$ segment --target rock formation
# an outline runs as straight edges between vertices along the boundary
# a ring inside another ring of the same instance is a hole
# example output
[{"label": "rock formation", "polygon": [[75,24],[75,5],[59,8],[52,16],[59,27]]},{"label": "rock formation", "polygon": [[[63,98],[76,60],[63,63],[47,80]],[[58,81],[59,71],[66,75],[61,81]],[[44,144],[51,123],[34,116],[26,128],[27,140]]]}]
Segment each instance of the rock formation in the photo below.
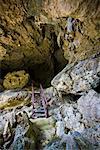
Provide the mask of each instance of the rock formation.
[{"label": "rock formation", "polygon": [[[14,1],[10,0],[9,1],[1,0],[0,11],[0,68],[4,74],[10,71],[20,70],[24,69],[28,71],[34,79],[40,81],[44,83],[46,78],[48,84],[54,75],[56,70],[57,72],[63,68],[67,62],[67,61],[71,62],[81,60],[90,57],[94,52],[94,54],[98,52],[100,47],[99,46],[99,34],[100,36],[99,29],[100,26],[99,21],[100,9],[99,0],[90,0],[86,1],[82,0],[77,1],[73,0],[72,1],[66,0],[50,0],[52,1],[47,0],[41,1],[43,0],[23,0],[19,1],[19,0]],[[61,47],[58,47],[60,43]],[[41,73],[41,76],[37,75]]]},{"label": "rock formation", "polygon": [[[23,0],[1,0],[0,3],[0,149],[8,150],[27,149],[62,150],[75,150],[79,149],[86,150],[100,150],[100,20],[100,4],[99,0]],[[46,89],[43,90],[42,85],[40,89],[37,86],[42,84]],[[31,83],[34,83],[34,89],[32,88]],[[35,109],[35,117],[32,116]],[[42,107],[46,108],[44,111]],[[51,87],[47,88],[50,84]]]}]

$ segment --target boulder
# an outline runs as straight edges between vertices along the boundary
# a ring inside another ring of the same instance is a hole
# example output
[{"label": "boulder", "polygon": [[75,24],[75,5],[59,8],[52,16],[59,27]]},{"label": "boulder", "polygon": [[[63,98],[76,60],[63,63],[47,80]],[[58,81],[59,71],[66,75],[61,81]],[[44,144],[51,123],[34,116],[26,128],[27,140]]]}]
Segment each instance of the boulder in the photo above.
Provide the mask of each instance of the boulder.
[{"label": "boulder", "polygon": [[9,109],[20,106],[26,105],[30,103],[31,99],[31,94],[26,91],[15,91],[7,90],[9,91],[5,91],[1,93],[0,94],[0,109]]},{"label": "boulder", "polygon": [[3,85],[5,89],[20,89],[27,85],[27,84],[29,80],[29,74],[24,71],[24,70],[20,71],[15,71],[11,73],[8,73],[4,78]]},{"label": "boulder", "polygon": [[60,73],[58,73],[51,82],[52,86],[56,88],[59,94],[60,93],[69,94],[69,93],[77,95],[81,95],[86,92],[93,88],[95,88],[99,85],[100,81],[100,53],[99,55],[91,57],[92,58],[81,61],[77,62],[79,63],[73,64],[75,63],[67,65]]}]

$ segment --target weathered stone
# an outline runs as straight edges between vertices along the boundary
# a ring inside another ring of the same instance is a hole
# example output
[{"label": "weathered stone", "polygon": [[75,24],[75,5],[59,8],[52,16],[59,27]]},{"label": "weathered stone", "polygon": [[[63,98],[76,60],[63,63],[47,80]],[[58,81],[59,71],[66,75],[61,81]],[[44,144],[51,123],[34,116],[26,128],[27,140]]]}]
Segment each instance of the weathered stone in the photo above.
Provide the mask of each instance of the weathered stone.
[{"label": "weathered stone", "polygon": [[[13,126],[16,122],[15,111],[7,112],[3,111],[3,113],[1,110],[0,115],[0,136],[2,136],[3,142],[4,143],[7,139],[11,138],[11,137],[13,133],[13,129],[12,128]],[[0,139],[1,141],[1,137]]]},{"label": "weathered stone", "polygon": [[97,56],[97,58],[93,56],[92,58],[88,59],[87,59],[83,61],[78,62],[76,65],[72,64],[68,65],[56,76],[54,78],[51,83],[53,87],[54,86],[60,94],[61,93],[69,94],[69,93],[81,95],[86,92],[93,88],[95,88],[99,85],[100,81],[100,75],[99,77],[100,69],[100,56]]},{"label": "weathered stone", "polygon": [[50,117],[52,113],[52,109],[61,105],[59,104],[61,103],[59,99],[58,94],[55,88],[51,86],[52,87],[50,87],[44,90],[46,91],[44,91],[46,98],[47,96],[48,106],[49,106],[48,109],[49,111],[48,112]]},{"label": "weathered stone", "polygon": [[100,123],[100,94],[96,93],[94,90],[90,90],[85,96],[83,94],[83,96],[79,98],[78,103],[78,109],[83,116],[83,117],[84,123],[86,119],[87,125],[88,125],[92,126],[96,124]]},{"label": "weathered stone", "polygon": [[64,136],[67,131],[67,130],[74,131],[82,132],[86,129],[85,128],[93,127],[100,124],[100,105],[100,94],[96,93],[94,90],[90,90],[89,93],[86,94],[80,97],[77,102],[72,104],[66,103],[62,104],[60,107],[53,109],[52,114],[56,121],[56,134],[59,138],[60,137]]},{"label": "weathered stone", "polygon": [[49,150],[47,149],[53,150],[57,149],[57,150],[59,149],[64,150],[62,149],[71,150],[76,150],[82,148],[80,149],[87,150],[93,150],[94,148],[93,143],[89,142],[86,138],[83,137],[83,135],[76,131],[68,134],[66,134],[59,139],[60,138],[56,139],[55,139],[49,142],[49,144],[43,149],[45,150]]},{"label": "weathered stone", "polygon": [[24,71],[18,71],[10,73],[9,73],[4,77],[3,86],[7,89],[20,89],[26,86],[29,80],[29,74],[27,73],[23,70]]},{"label": "weathered stone", "polygon": [[99,150],[100,148],[100,124],[97,124],[99,125],[94,126],[91,128],[86,129],[82,132],[82,136],[86,139],[91,143],[93,144],[96,150]]},{"label": "weathered stone", "polygon": [[56,135],[59,137],[63,137],[65,134],[65,125],[63,121],[57,121],[56,124]]},{"label": "weathered stone", "polygon": [[47,144],[45,148],[42,150],[65,150],[65,146],[66,148],[65,144],[63,144],[59,141],[62,141],[58,138],[59,139],[55,139],[49,142],[49,144]]},{"label": "weathered stone", "polygon": [[[70,61],[73,54],[73,58],[72,62],[76,60],[82,60],[89,57],[94,54],[100,51],[99,40],[100,34],[99,29],[100,25],[99,24],[99,0],[94,1],[90,0],[86,1],[82,0],[77,1],[73,0],[72,1],[66,0],[53,0],[49,1],[45,0],[36,1],[32,0],[31,1],[25,0],[22,2],[18,0],[14,1],[5,1],[1,0],[0,13],[0,48],[2,49],[2,53],[0,56],[0,66],[4,71],[11,70],[9,71],[17,70],[26,69],[33,73],[32,76],[37,80],[45,82],[46,79],[49,79],[49,84],[54,74],[54,70],[60,70],[66,63],[65,59],[59,55],[59,48],[57,42],[57,38],[62,31],[64,35],[60,41],[60,45],[63,45],[60,49],[61,54],[68,60]],[[69,33],[69,26],[71,23],[71,33],[73,29],[73,20],[78,22],[77,26],[75,26],[78,30],[74,32],[73,42],[66,42],[65,38],[67,35],[65,27],[68,22],[67,30]],[[70,22],[68,18],[73,18]],[[55,59],[57,63],[55,67]],[[94,2],[94,5],[91,4]],[[41,78],[40,76],[41,73]]]},{"label": "weathered stone", "polygon": [[[4,72],[18,70],[27,69],[30,73],[32,78],[37,81],[43,83],[49,83],[55,73],[57,73],[62,67],[66,63],[61,55],[64,55],[65,59],[69,61],[69,63],[78,61],[77,65],[71,64],[66,67],[59,75],[54,78],[52,85],[56,88],[59,95],[64,94],[75,94],[81,95],[87,92],[92,88],[96,88],[100,83],[100,57],[86,60],[78,62],[80,60],[83,60],[91,57],[92,54],[95,54],[100,51],[100,34],[99,30],[100,26],[99,19],[100,13],[100,9],[99,0],[77,0],[29,0],[31,1],[25,0],[21,1],[17,0],[16,1],[12,0],[7,1],[1,0],[0,9],[0,67]],[[58,109],[50,109],[55,112],[54,116],[56,121],[57,129],[57,135],[62,135],[66,129],[71,130],[77,130],[82,131],[86,127],[90,126],[96,123],[98,124],[100,119],[99,112],[98,94],[95,94],[96,96],[93,95],[93,100],[97,99],[95,102],[90,99],[89,95],[83,97],[89,98],[89,103],[87,100],[85,104],[83,100],[82,102],[84,106],[79,103],[73,104],[65,104],[61,105]],[[14,142],[11,148],[16,149],[24,149],[25,144],[32,145],[32,150],[34,147],[34,138],[29,138],[25,134],[26,140],[26,144],[23,137],[26,132],[28,121],[26,124],[23,120],[25,116],[22,116],[23,123],[18,125],[15,132]],[[28,101],[27,96],[30,100],[30,96],[25,94],[24,98],[20,96],[17,94],[10,98],[9,96],[2,99],[1,106],[1,108],[7,108],[9,104],[13,106],[23,105],[23,100],[25,106]],[[64,149],[71,150],[72,148],[76,150],[76,147],[73,148],[74,142],[72,137],[68,136],[67,140],[67,144],[63,147],[59,139],[50,143],[46,148],[47,150],[52,149]],[[75,137],[79,143],[80,149],[89,149],[83,139],[78,134],[77,138],[75,134]],[[9,89],[18,88],[22,88],[27,84],[18,86],[20,85],[17,80],[18,85],[16,87],[9,81],[10,88],[7,82],[5,88]],[[49,96],[47,93],[49,99],[53,99],[58,106],[58,96],[56,100],[56,94],[52,95],[52,88]],[[49,126],[51,130],[52,127],[47,125],[48,120],[46,126],[44,124],[43,133]],[[85,111],[85,105],[87,108],[87,104],[92,105]],[[28,111],[32,111],[32,107],[28,110]],[[50,137],[46,132],[47,137],[50,138]],[[25,149],[31,149],[30,146]],[[64,123],[64,127],[60,126]],[[98,132],[100,130],[94,129]],[[0,141],[2,145],[2,142],[0,137]],[[18,101],[13,104],[12,102]],[[9,129],[7,133],[9,135]],[[29,132],[33,133],[32,130]],[[19,78],[17,76],[16,80]],[[15,99],[19,96],[17,100]],[[6,122],[6,127],[8,124]],[[3,102],[8,102],[6,103],[2,103]],[[99,137],[99,133],[97,136]]]},{"label": "weathered stone", "polygon": [[[13,150],[20,149],[35,149],[36,147],[36,143],[38,140],[39,131],[37,127],[30,122],[26,113],[24,112],[20,112],[21,111],[17,112],[13,112],[14,118],[10,117],[11,113],[7,114],[4,117],[2,121],[4,122],[5,121],[6,123],[4,125],[3,137],[4,141],[3,148],[6,149],[12,150],[13,148]],[[10,129],[10,133],[8,132],[9,126],[7,126],[8,129],[5,128],[7,121],[9,121]],[[14,123],[16,123],[16,125],[14,128]],[[11,136],[9,138],[5,137],[7,136]],[[10,119],[12,121],[12,125],[10,121]],[[8,116],[9,118],[6,117]],[[13,137],[13,142],[12,140]]]},{"label": "weathered stone", "polygon": [[[0,65],[1,63],[0,68],[2,68],[6,73],[6,70],[12,71],[17,70],[27,69],[31,73],[32,79],[33,75],[35,80],[42,81],[45,85],[49,83],[51,79],[54,74],[54,71],[53,64],[51,56],[54,50],[53,42],[54,40],[53,39],[54,35],[53,34],[53,30],[54,26],[50,24],[46,24],[44,23],[43,22],[41,26],[36,25],[35,20],[34,22],[35,16],[34,12],[33,10],[31,14],[31,6],[35,9],[36,5],[35,7],[36,2],[35,1],[29,2],[23,1],[26,2],[22,4],[22,2],[16,1],[15,3],[11,2],[12,3],[6,2],[5,5],[0,6],[0,10],[1,20],[2,20],[4,17],[7,22],[9,22],[7,26],[5,26],[5,23],[1,21],[0,26],[4,33],[0,38],[0,43],[1,43],[0,47],[2,51],[0,53]],[[26,6],[30,8],[27,13],[27,15],[25,12]],[[7,18],[5,18],[6,13],[3,17],[3,15],[1,15],[7,11]],[[36,8],[35,13],[38,12]],[[12,17],[8,15],[12,14]],[[11,18],[13,17],[13,21],[11,21],[12,19]],[[16,5],[18,2],[18,8],[17,5]],[[17,7],[14,9],[12,8]],[[8,8],[11,7],[11,9]],[[44,80],[47,79],[49,80]]]},{"label": "weathered stone", "polygon": [[66,129],[67,132],[67,129],[73,131],[79,131],[79,132],[83,131],[85,127],[83,123],[82,122],[81,116],[82,117],[80,113],[77,108],[76,106],[75,108],[75,104],[71,105],[73,104],[67,104],[65,103],[58,108],[53,110],[53,114],[55,119],[57,122],[56,124],[57,132],[56,134],[60,136],[64,134]]},{"label": "weathered stone", "polygon": [[[76,148],[80,148],[84,150],[93,150],[94,149],[93,142],[92,144],[89,140],[88,142],[88,139],[83,137],[83,134],[76,131],[74,132],[72,132],[71,135],[76,143]],[[92,132],[92,134],[93,134],[93,133]]]},{"label": "weathered stone", "polygon": [[[89,0],[86,2],[82,0],[76,2],[75,0],[70,1],[68,0],[67,1],[61,0],[56,1],[52,0],[53,1],[47,2],[45,0],[43,7],[47,14],[47,18],[51,18],[58,23],[59,21],[60,27],[58,27],[58,31],[57,35],[59,36],[59,33],[63,32],[63,35],[70,35],[66,33],[66,28],[64,27],[67,27],[67,31],[69,32],[69,24],[70,26],[71,32],[70,32],[72,36],[69,40],[71,41],[69,42],[68,40],[66,43],[66,40],[64,36],[61,37],[61,40],[60,45],[62,45],[64,53],[64,57],[68,60],[73,62],[76,60],[82,60],[88,58],[94,53],[99,52],[99,40],[100,32],[97,30],[99,29],[98,25],[99,23],[97,18],[99,18],[96,16],[99,16],[99,11],[98,1],[95,2],[95,6],[98,6],[97,9],[92,4],[93,1]],[[73,31],[73,27],[75,26],[74,30],[75,29],[79,29],[77,31]],[[96,22],[94,25],[93,20],[97,21]],[[68,18],[70,18],[72,19],[70,22]],[[75,20],[74,22],[72,21]],[[92,18],[91,16],[92,14]]]},{"label": "weathered stone", "polygon": [[1,93],[0,94],[0,109],[9,109],[20,106],[26,105],[30,103],[31,99],[31,94],[26,91],[13,91],[7,90],[9,91],[5,91]]}]

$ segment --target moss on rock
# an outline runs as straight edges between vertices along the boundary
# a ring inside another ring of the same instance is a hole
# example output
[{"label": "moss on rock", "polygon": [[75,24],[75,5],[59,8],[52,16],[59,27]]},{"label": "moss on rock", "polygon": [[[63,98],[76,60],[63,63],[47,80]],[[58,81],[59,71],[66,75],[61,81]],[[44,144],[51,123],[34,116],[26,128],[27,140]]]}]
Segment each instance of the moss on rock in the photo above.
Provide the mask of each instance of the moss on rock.
[{"label": "moss on rock", "polygon": [[17,71],[10,73],[9,73],[5,76],[3,84],[4,88],[9,89],[14,89],[23,88],[26,84],[27,86],[27,84],[29,80],[29,74],[27,73],[23,70],[21,71]]}]

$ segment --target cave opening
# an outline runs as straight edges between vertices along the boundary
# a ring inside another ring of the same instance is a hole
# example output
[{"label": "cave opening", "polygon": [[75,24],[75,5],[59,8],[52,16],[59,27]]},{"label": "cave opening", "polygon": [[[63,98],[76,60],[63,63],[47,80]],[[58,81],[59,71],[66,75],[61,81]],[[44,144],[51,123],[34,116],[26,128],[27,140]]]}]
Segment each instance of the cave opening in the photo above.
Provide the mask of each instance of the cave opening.
[{"label": "cave opening", "polygon": [[27,65],[24,67],[12,69],[13,68],[7,67],[6,69],[4,68],[0,69],[0,79],[3,80],[4,80],[5,76],[9,73],[15,72],[16,70],[16,72],[21,70],[25,70],[25,72],[29,74],[30,78],[28,85],[31,85],[32,81],[34,81],[38,87],[40,83],[44,86],[42,87],[49,87],[51,85],[51,81],[55,75],[56,75],[64,68],[67,63],[67,62],[63,64],[60,65],[60,64],[54,56],[51,61],[52,61],[51,64],[53,65],[49,66],[49,65],[45,63],[40,64],[36,64],[34,65],[33,63],[33,66],[27,67]]},{"label": "cave opening", "polygon": [[[5,62],[1,63],[1,68],[0,72],[1,74],[0,76],[1,80],[4,80],[4,78],[9,72],[11,73],[15,71],[25,70],[27,74],[28,73],[30,77],[30,79],[28,85],[30,86],[33,80],[36,84],[36,86],[39,86],[40,82],[42,84],[44,88],[49,87],[51,85],[51,81],[55,75],[56,75],[65,67],[68,62],[64,57],[63,55],[63,51],[58,47],[57,41],[57,37],[54,31],[52,31],[49,36],[52,38],[50,38],[51,44],[51,46],[53,53],[50,54],[50,56],[48,56],[47,61],[44,62],[39,64],[39,63],[35,64],[33,60],[32,62],[32,58],[28,58],[26,62],[26,60],[22,61],[24,63],[20,66],[16,67],[17,66],[11,67],[13,63],[13,62],[8,61],[7,65]],[[44,32],[43,36],[45,39],[45,32]],[[43,25],[43,32],[45,29],[45,28]],[[16,62],[17,64],[17,61]]]}]

